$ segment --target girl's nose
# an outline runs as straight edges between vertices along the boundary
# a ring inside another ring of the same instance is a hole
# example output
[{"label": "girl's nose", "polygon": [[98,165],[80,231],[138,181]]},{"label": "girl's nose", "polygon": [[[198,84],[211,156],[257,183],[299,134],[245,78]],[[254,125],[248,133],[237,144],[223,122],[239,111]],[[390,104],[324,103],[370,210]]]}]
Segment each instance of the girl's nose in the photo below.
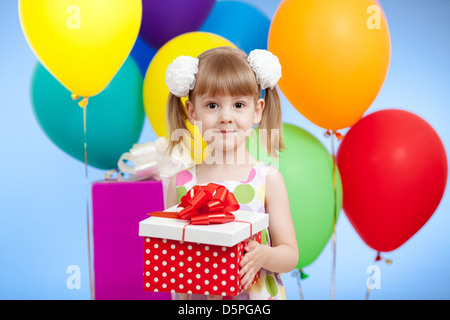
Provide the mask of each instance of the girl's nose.
[{"label": "girl's nose", "polygon": [[232,119],[231,113],[229,109],[229,108],[224,107],[226,108],[222,108],[220,115],[220,123],[228,124],[233,122]]}]

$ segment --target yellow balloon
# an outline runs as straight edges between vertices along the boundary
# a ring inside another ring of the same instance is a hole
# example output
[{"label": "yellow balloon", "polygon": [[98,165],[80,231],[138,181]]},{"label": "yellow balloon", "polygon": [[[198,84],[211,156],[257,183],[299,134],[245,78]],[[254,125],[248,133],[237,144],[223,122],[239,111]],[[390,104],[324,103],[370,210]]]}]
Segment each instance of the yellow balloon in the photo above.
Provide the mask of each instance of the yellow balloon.
[{"label": "yellow balloon", "polygon": [[[205,32],[190,32],[178,36],[170,40],[159,49],[153,58],[147,70],[144,82],[143,94],[145,111],[153,129],[158,136],[165,136],[170,139],[166,122],[166,107],[169,91],[165,83],[165,72],[169,64],[177,57],[181,55],[186,55],[196,57],[203,52],[216,47],[225,46],[236,47],[232,42],[216,34]],[[190,142],[192,152],[191,155],[196,163],[201,162],[205,155],[206,142],[202,139],[198,126],[194,126],[187,122],[188,129],[194,134],[194,140]],[[193,145],[201,146],[201,148],[192,148]]]},{"label": "yellow balloon", "polygon": [[22,29],[27,40],[34,53],[47,70],[70,91],[79,96],[88,97],[98,94],[105,88],[115,75],[127,58],[134,44],[139,32],[142,15],[142,5],[141,0],[26,0],[19,0],[19,13]]}]

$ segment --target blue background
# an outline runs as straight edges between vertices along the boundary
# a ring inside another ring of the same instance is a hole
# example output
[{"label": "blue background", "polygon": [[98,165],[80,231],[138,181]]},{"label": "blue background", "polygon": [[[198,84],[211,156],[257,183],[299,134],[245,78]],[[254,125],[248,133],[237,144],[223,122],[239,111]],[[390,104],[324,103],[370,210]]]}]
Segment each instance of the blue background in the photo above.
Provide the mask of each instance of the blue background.
[{"label": "blue background", "polygon": [[[37,60],[28,46],[21,30],[16,0],[2,1],[0,13],[0,111],[0,144],[1,148],[0,167],[0,299],[90,299],[87,251],[86,210],[87,190],[83,163],[70,157],[53,144],[42,131],[33,114],[30,96],[30,80]],[[366,114],[386,108],[395,108],[414,112],[428,122],[440,136],[448,153],[450,149],[450,40],[450,0],[380,0],[388,20],[392,44],[391,65],[385,82],[378,96]],[[366,295],[367,268],[374,264],[380,268],[380,288],[370,291],[370,299],[450,299],[450,238],[447,233],[450,226],[450,202],[447,189],[440,205],[429,221],[406,243],[395,251],[383,254],[394,261],[391,265],[374,261],[376,253],[362,242],[345,216],[341,213],[337,226],[337,256],[335,290],[335,299],[364,299]],[[331,299],[332,247],[330,242],[315,262],[303,270],[310,276],[301,282],[304,299]],[[312,133],[330,150],[331,141],[323,136],[324,130],[314,125],[301,115],[283,98],[283,119]],[[246,0],[271,19],[280,1],[276,0]],[[69,274],[65,270],[72,265],[79,266],[81,271],[81,288],[69,290],[66,284]],[[289,273],[284,275],[287,299],[299,299],[297,279]],[[147,120],[139,142],[154,141],[156,137]],[[89,182],[103,179],[104,171],[89,167]]]}]

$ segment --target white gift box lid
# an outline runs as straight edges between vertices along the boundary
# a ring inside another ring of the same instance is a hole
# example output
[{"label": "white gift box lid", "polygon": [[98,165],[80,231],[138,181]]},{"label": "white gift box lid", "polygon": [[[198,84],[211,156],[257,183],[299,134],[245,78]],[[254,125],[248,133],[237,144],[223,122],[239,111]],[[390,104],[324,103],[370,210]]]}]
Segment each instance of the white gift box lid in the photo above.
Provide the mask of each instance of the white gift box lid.
[{"label": "white gift box lid", "polygon": [[[231,247],[246,239],[264,229],[268,226],[269,221],[267,213],[252,212],[240,210],[232,212],[235,217],[235,221],[220,224],[202,225],[192,225],[186,226],[190,220],[186,220],[171,218],[155,217],[151,217],[139,222],[139,236],[167,239],[183,241],[183,227],[185,230],[184,241],[198,243]],[[164,211],[173,212],[181,211],[181,209],[174,206]]]}]

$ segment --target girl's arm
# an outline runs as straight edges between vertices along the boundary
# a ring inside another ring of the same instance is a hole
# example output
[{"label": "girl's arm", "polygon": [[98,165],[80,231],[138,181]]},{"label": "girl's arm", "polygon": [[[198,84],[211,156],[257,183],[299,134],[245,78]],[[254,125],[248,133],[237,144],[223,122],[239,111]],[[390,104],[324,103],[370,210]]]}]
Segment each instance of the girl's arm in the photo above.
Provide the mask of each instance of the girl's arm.
[{"label": "girl's arm", "polygon": [[262,245],[255,241],[251,241],[245,248],[247,252],[242,260],[240,264],[241,270],[240,269],[241,284],[244,290],[248,288],[257,272],[262,268],[270,271],[283,273],[292,271],[296,266],[298,262],[298,250],[296,238],[289,205],[288,195],[283,177],[279,171],[272,167],[267,175],[266,186],[266,193],[265,208],[269,215],[269,227],[272,246]]}]

